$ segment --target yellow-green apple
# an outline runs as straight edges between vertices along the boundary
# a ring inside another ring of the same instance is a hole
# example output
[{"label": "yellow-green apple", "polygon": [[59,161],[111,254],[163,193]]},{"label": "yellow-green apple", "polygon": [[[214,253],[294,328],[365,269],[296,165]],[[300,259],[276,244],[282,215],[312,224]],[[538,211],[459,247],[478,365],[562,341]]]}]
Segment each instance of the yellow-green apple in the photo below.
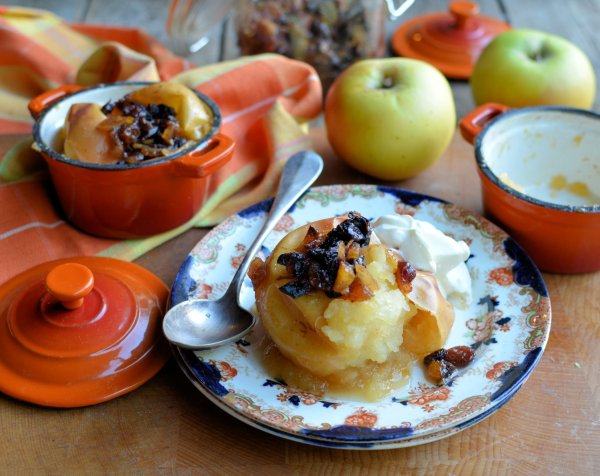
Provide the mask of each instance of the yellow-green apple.
[{"label": "yellow-green apple", "polygon": [[333,83],[327,95],[325,105],[325,118],[328,139],[336,154],[351,166],[362,172],[384,180],[400,180],[416,175],[437,161],[450,142],[456,126],[456,114],[452,92],[448,82],[439,70],[422,61],[405,58],[363,60],[355,63],[343,72]]},{"label": "yellow-green apple", "polygon": [[476,62],[470,81],[473,98],[478,105],[488,102],[496,102],[513,107],[520,107],[540,105],[561,105],[582,108],[590,108],[594,102],[596,86],[594,69],[585,53],[570,41],[555,35],[540,31],[528,29],[514,29],[498,35],[487,45]]}]

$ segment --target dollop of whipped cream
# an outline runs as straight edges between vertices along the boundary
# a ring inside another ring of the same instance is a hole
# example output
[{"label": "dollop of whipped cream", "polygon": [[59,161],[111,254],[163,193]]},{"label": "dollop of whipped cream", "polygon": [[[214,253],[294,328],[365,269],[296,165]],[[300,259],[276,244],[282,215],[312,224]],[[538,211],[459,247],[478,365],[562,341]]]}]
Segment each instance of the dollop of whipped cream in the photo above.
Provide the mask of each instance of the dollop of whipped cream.
[{"label": "dollop of whipped cream", "polygon": [[443,233],[430,223],[415,219],[409,215],[390,214],[380,217],[372,223],[374,233],[378,239],[388,247],[396,249],[405,260],[418,269],[432,272],[436,278],[441,292],[446,299],[459,308],[465,308],[472,302],[471,278],[465,263],[470,254],[469,246],[463,241],[457,241]]}]

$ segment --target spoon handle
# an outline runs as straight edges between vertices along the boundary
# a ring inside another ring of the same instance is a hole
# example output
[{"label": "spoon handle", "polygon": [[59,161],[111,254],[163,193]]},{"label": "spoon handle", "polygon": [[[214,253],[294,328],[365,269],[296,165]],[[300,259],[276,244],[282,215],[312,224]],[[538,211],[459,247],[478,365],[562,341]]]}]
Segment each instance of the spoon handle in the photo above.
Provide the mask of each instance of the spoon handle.
[{"label": "spoon handle", "polygon": [[233,289],[237,294],[239,304],[239,291],[250,264],[266,237],[282,217],[319,176],[323,168],[323,160],[319,155],[311,151],[301,151],[290,157],[284,166],[276,195],[274,199],[268,216],[257,236],[252,244],[248,249],[233,278],[228,291]]}]

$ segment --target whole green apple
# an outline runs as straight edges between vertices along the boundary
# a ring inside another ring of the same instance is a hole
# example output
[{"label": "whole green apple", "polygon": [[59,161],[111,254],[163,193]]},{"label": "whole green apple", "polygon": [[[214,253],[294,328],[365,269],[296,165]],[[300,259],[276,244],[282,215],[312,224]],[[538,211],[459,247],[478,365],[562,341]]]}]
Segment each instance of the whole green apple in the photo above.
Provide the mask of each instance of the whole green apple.
[{"label": "whole green apple", "polygon": [[327,95],[325,105],[325,119],[329,143],[339,157],[357,170],[384,180],[397,180],[409,178],[419,173],[437,161],[452,139],[456,125],[456,114],[452,92],[448,82],[439,70],[422,61],[405,58],[366,59],[355,63],[343,72],[332,85]]},{"label": "whole green apple", "polygon": [[476,62],[470,81],[473,98],[478,105],[488,102],[495,102],[514,107],[520,107],[540,105],[561,105],[582,108],[590,108],[594,102],[596,85],[594,70],[585,53],[572,43],[561,37],[540,31],[525,29],[516,29],[500,34],[487,45]]}]

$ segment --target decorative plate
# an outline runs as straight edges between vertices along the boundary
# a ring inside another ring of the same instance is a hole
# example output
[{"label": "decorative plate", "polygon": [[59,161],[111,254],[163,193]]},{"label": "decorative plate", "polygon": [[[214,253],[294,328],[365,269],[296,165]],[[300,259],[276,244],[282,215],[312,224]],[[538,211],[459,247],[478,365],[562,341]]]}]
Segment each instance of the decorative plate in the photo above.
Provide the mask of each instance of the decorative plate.
[{"label": "decorative plate", "polygon": [[[273,434],[301,442],[323,446],[362,449],[380,449],[417,445],[449,436],[487,417],[509,400],[523,384],[541,357],[549,335],[551,315],[548,292],[540,272],[532,261],[507,234],[487,220],[462,208],[435,198],[396,188],[368,185],[338,185],[311,188],[280,222],[264,243],[263,253],[267,256],[281,238],[293,229],[314,220],[356,211],[371,219],[394,212],[409,214],[433,224],[448,235],[468,243],[472,252],[467,264],[473,283],[473,302],[467,310],[456,309],[456,318],[446,346],[470,345],[477,349],[477,358],[448,385],[439,387],[427,382],[419,365],[412,368],[410,384],[377,402],[354,401],[313,394],[289,387],[265,371],[258,353],[259,342],[265,333],[260,325],[239,342],[213,350],[197,352],[174,347],[176,359],[187,376],[202,393],[221,408],[246,423]],[[250,207],[229,218],[209,232],[194,248],[183,264],[174,283],[171,299],[172,305],[189,298],[216,299],[224,292],[240,260],[262,225],[271,203],[267,200]],[[244,308],[251,309],[254,303],[254,295],[250,279],[246,279],[241,295]]]}]

